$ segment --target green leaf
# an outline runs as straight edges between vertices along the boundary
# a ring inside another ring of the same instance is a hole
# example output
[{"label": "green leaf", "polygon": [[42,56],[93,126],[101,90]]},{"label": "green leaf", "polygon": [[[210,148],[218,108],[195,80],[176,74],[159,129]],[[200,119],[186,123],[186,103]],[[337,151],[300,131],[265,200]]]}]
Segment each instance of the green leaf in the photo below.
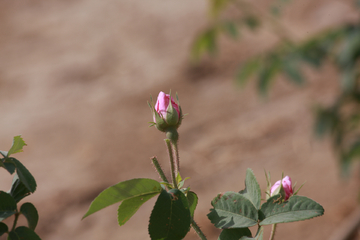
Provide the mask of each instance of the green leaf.
[{"label": "green leaf", "polygon": [[14,173],[16,169],[15,165],[11,162],[10,162],[6,159],[4,163],[3,161],[4,168],[11,174],[12,174]]},{"label": "green leaf", "polygon": [[176,183],[179,184],[182,180],[180,173],[178,172],[177,176],[176,177]]},{"label": "green leaf", "polygon": [[198,36],[195,41],[192,47],[192,55],[196,60],[200,58],[203,54],[208,53],[212,55],[216,54],[217,48],[217,38],[218,32],[217,28],[213,27],[215,28],[210,28],[205,31]]},{"label": "green leaf", "polygon": [[152,240],[180,240],[184,238],[190,229],[190,224],[191,218],[188,204],[187,200],[185,196],[179,189],[173,189],[168,192],[164,190],[160,193],[150,217],[149,228],[149,233]]},{"label": "green leaf", "polygon": [[243,237],[239,240],[263,240],[263,227],[260,227],[257,232],[256,236],[252,238],[253,237]]},{"label": "green leaf", "polygon": [[21,214],[23,214],[26,218],[28,223],[28,227],[32,230],[35,230],[36,227],[38,222],[39,217],[38,214],[37,210],[33,204],[28,202],[22,205],[20,209]]},{"label": "green leaf", "polygon": [[192,218],[194,215],[195,210],[198,202],[198,198],[196,193],[191,191],[189,191],[186,196],[188,201],[189,208],[191,215]]},{"label": "green leaf", "polygon": [[21,182],[25,185],[27,189],[33,193],[36,189],[37,186],[34,178],[32,175],[24,165],[18,160],[14,158],[9,158],[9,160],[15,164],[17,173]]},{"label": "green leaf", "polygon": [[260,62],[259,58],[254,58],[250,60],[245,62],[240,68],[237,74],[236,73],[236,78],[237,82],[241,85],[245,85],[250,76],[256,72],[259,68],[260,66]]},{"label": "green leaf", "polygon": [[3,234],[8,232],[8,226],[4,223],[0,222],[0,236],[4,235]]},{"label": "green leaf", "polygon": [[286,202],[280,203],[276,201],[279,197],[279,195],[276,195],[270,198],[269,198],[267,202],[262,205],[261,210],[265,217],[265,219],[259,223],[262,225],[266,225],[280,223],[299,221],[313,218],[324,214],[324,210],[322,206],[313,200],[303,196],[291,196]]},{"label": "green leaf", "polygon": [[226,229],[222,230],[222,231],[218,239],[219,240],[239,240],[243,237],[245,236],[247,237],[251,237],[251,231],[247,228],[234,228],[232,229]]},{"label": "green leaf", "polygon": [[141,206],[144,203],[153,197],[159,194],[160,193],[151,193],[151,194],[134,197],[123,201],[119,207],[118,210],[118,222],[120,226],[124,225],[137,211]]},{"label": "green leaf", "polygon": [[249,227],[257,224],[258,218],[258,210],[254,206],[252,202],[245,197],[239,193],[231,192],[227,192],[224,194],[219,194],[212,202],[213,209],[210,209],[210,213],[207,215],[210,220],[215,226],[215,227],[224,229],[229,228],[240,228]]},{"label": "green leaf", "polygon": [[0,191],[0,221],[2,221],[8,217],[16,213],[17,207],[16,203],[12,196],[6,192]]},{"label": "green leaf", "polygon": [[16,203],[17,203],[25,197],[29,195],[31,193],[27,188],[20,180],[17,174],[15,174],[13,180],[11,188],[9,192],[11,196],[15,199]]},{"label": "green leaf", "polygon": [[259,185],[253,172],[250,168],[248,168],[246,174],[245,185],[245,189],[239,192],[241,194],[252,202],[255,207],[255,208],[260,209],[261,199],[261,190]]},{"label": "green leaf", "polygon": [[187,177],[179,182],[178,183],[178,188],[182,188],[186,180],[190,179],[190,177]]},{"label": "green leaf", "polygon": [[210,8],[211,14],[215,17],[217,17],[220,13],[227,5],[229,1],[230,0],[211,0],[210,3]]},{"label": "green leaf", "polygon": [[21,135],[17,136],[16,135],[13,139],[13,143],[11,148],[10,149],[7,154],[7,158],[8,157],[12,154],[18,153],[19,152],[23,152],[23,147],[27,145],[26,144],[22,138],[21,139]]},{"label": "green leaf", "polygon": [[280,68],[279,69],[280,64],[279,60],[277,56],[270,56],[263,67],[259,73],[258,78],[258,89],[261,94],[265,96],[267,93],[270,85],[276,74],[279,72]]},{"label": "green leaf", "polygon": [[32,230],[26,227],[22,226],[19,227],[15,229],[16,230],[10,232],[8,238],[8,240],[41,240],[39,236]]},{"label": "green leaf", "polygon": [[88,216],[98,211],[115,203],[135,197],[143,196],[151,194],[160,193],[162,189],[160,183],[154,180],[145,178],[140,178],[138,179],[133,179],[121,182],[106,189],[97,196],[93,201],[90,206],[88,211],[83,217],[83,219]]}]

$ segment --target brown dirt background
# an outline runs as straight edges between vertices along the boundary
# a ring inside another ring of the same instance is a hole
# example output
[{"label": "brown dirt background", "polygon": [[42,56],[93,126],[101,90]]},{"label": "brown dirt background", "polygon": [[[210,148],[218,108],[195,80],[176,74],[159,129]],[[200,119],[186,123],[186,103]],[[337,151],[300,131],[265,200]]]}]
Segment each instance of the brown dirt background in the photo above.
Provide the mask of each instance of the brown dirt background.
[{"label": "brown dirt background", "polygon": [[[16,155],[37,179],[38,187],[36,193],[26,199],[37,206],[40,216],[37,233],[46,240],[83,239],[148,239],[147,226],[154,199],[145,204],[123,228],[118,226],[115,204],[81,221],[92,199],[103,189],[118,182],[137,177],[158,178],[150,162],[150,156],[157,155],[164,168],[169,169],[163,134],[147,125],[152,118],[146,102],[151,94],[156,97],[159,91],[177,91],[186,116],[180,129],[181,175],[191,177],[188,183],[200,198],[195,218],[210,239],[216,239],[220,232],[212,226],[207,217],[211,199],[219,192],[243,190],[246,168],[252,168],[261,185],[265,189],[264,169],[271,172],[274,179],[280,178],[282,171],[300,184],[308,181],[300,192],[325,206],[325,216],[313,220],[279,225],[277,239],[327,239],[337,230],[338,226],[355,208],[359,190],[358,171],[354,171],[353,177],[346,181],[339,178],[338,163],[328,140],[320,141],[314,139],[312,106],[316,103],[331,104],[338,91],[337,73],[329,66],[324,66],[320,72],[308,71],[308,84],[300,89],[281,78],[275,83],[268,100],[259,98],[252,83],[243,90],[235,86],[233,76],[237,66],[248,57],[267,49],[278,39],[267,26],[255,34],[245,31],[237,42],[222,37],[220,43],[221,50],[217,59],[207,59],[195,67],[190,61],[190,45],[195,37],[208,23],[208,2],[204,0],[104,0],[100,1],[90,0],[27,0],[17,1],[1,0],[0,5],[0,124],[1,128],[0,145],[3,150],[9,150],[13,136],[21,134],[28,145],[24,152]],[[322,0],[294,0],[284,11],[283,24],[300,40],[319,30],[353,20],[358,17],[350,1]],[[0,189],[8,189],[12,178],[2,169],[0,175]],[[264,0],[257,3],[264,10],[269,4]],[[192,229],[186,239],[198,239]]]}]

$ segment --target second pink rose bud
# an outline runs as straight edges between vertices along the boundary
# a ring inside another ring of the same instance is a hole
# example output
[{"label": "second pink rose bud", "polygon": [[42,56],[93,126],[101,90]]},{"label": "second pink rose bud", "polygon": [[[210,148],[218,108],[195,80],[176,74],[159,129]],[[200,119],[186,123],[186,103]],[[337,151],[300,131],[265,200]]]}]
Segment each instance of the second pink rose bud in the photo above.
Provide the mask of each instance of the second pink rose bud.
[{"label": "second pink rose bud", "polygon": [[283,189],[285,193],[284,201],[288,200],[291,195],[293,195],[293,191],[291,178],[288,176],[287,176],[283,178],[283,179],[278,181],[271,187],[270,192],[270,196],[272,196],[280,193],[281,187],[281,183],[283,188]]}]

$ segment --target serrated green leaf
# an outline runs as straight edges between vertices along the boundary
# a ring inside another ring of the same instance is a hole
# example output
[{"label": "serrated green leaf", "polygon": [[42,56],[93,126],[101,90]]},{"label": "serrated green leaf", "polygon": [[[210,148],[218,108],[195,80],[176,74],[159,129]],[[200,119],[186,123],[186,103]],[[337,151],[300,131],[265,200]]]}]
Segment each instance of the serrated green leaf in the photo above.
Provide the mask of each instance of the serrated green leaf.
[{"label": "serrated green leaf", "polygon": [[8,227],[5,223],[1,222],[0,223],[0,235],[1,237],[4,233],[8,232]]},{"label": "serrated green leaf", "polygon": [[263,240],[263,227],[260,227],[257,232],[256,236],[252,238],[253,237],[243,237],[239,240]]},{"label": "serrated green leaf", "polygon": [[25,197],[31,194],[31,193],[27,188],[20,180],[17,174],[15,174],[13,180],[11,188],[8,192],[13,197],[16,202],[17,203]]},{"label": "serrated green leaf", "polygon": [[32,230],[26,227],[22,226],[19,227],[15,229],[16,230],[10,232],[8,238],[8,240],[41,240],[39,236]]},{"label": "serrated green leaf", "polygon": [[248,168],[246,174],[245,185],[245,189],[239,192],[241,194],[252,202],[255,207],[255,208],[260,209],[261,199],[261,190],[259,185],[253,172],[250,168]]},{"label": "serrated green leaf", "polygon": [[303,196],[291,196],[286,202],[280,203],[276,201],[279,197],[279,195],[276,195],[270,198],[269,198],[267,202],[262,205],[261,210],[265,217],[265,219],[259,223],[261,226],[266,225],[280,223],[299,221],[313,218],[324,214],[324,210],[322,206],[313,200]]},{"label": "serrated green leaf", "polygon": [[191,191],[189,191],[186,196],[188,201],[189,208],[191,215],[191,217],[194,217],[194,213],[198,202],[198,198],[196,193]]},{"label": "serrated green leaf", "polygon": [[159,194],[160,193],[151,193],[151,194],[135,197],[125,200],[122,202],[118,209],[118,224],[121,226],[125,224],[137,211],[144,203],[153,197]]},{"label": "serrated green leaf", "polygon": [[37,186],[34,178],[32,175],[24,165],[18,160],[14,158],[9,158],[10,161],[15,164],[17,173],[21,182],[25,185],[27,189],[33,193],[36,189]]},{"label": "serrated green leaf", "polygon": [[185,196],[179,189],[173,189],[168,192],[164,191],[161,192],[156,202],[153,210],[150,217],[149,228],[149,233],[152,240],[180,240],[184,238],[190,229],[190,224],[191,218],[189,209],[188,202]]},{"label": "serrated green leaf", "polygon": [[23,147],[27,145],[26,144],[22,138],[21,139],[21,135],[17,136],[16,135],[13,139],[13,143],[11,148],[10,149],[7,154],[7,158],[8,157],[12,154],[18,153],[19,152],[23,152]]},{"label": "serrated green leaf", "polygon": [[8,217],[16,213],[17,207],[16,203],[12,196],[6,192],[0,191],[0,221],[2,221]]},{"label": "serrated green leaf", "polygon": [[251,237],[251,231],[247,228],[235,228],[231,229],[226,229],[222,230],[222,231],[218,239],[219,240],[238,240],[243,239],[241,238],[245,236],[247,237]]},{"label": "serrated green leaf", "polygon": [[162,189],[159,182],[151,179],[143,178],[133,179],[121,182],[106,189],[102,192],[94,199],[89,208],[87,212],[83,217],[83,219],[88,216],[98,211],[115,203],[132,198],[151,194],[160,193]]},{"label": "serrated green leaf", "polygon": [[20,209],[21,214],[23,214],[27,220],[29,229],[34,230],[35,230],[36,227],[38,222],[39,217],[38,214],[37,210],[33,204],[28,202],[22,205]]},{"label": "serrated green leaf", "polygon": [[213,209],[210,209],[210,213],[207,215],[209,219],[215,226],[215,227],[224,229],[227,228],[240,228],[249,227],[257,224],[258,218],[258,211],[252,203],[252,202],[245,197],[239,193],[231,192],[227,192],[224,194],[219,194],[212,202]]}]

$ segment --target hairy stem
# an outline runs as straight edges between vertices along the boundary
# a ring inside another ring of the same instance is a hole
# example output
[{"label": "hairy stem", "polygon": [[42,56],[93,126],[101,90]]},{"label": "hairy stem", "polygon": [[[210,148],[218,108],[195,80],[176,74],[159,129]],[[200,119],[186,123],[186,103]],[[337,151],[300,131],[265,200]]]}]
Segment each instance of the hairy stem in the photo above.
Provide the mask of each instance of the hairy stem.
[{"label": "hairy stem", "polygon": [[153,164],[159,175],[164,182],[169,183],[169,182],[166,177],[156,157],[155,156],[151,158]]},{"label": "hairy stem", "polygon": [[194,220],[195,219],[191,218],[191,224],[192,228],[193,228],[200,238],[202,240],[207,240],[206,236],[204,234],[201,230],[200,228]]},{"label": "hairy stem", "polygon": [[179,172],[180,170],[180,161],[179,157],[178,144],[177,145],[178,141],[173,141],[172,143],[175,154],[176,164],[175,168],[176,172]]},{"label": "hairy stem", "polygon": [[273,240],[274,238],[275,233],[276,229],[276,224],[274,224],[273,223],[272,228],[269,240]]},{"label": "hairy stem", "polygon": [[175,171],[176,172],[174,159],[173,157],[173,153],[170,141],[170,139],[165,139],[165,140],[168,150],[170,162],[171,172],[172,177],[172,181],[174,188],[178,189],[177,183],[176,180],[176,175]]}]

